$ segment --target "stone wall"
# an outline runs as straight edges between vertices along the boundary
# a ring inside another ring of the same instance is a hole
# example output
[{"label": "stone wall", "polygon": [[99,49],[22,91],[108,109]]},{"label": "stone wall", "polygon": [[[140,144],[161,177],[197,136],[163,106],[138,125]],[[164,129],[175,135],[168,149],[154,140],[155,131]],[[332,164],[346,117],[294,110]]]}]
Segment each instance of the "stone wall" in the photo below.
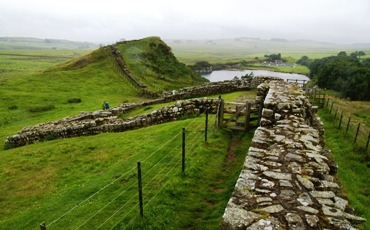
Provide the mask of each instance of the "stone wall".
[{"label": "stone wall", "polygon": [[232,195],[225,210],[222,221],[222,229],[339,229],[357,229],[353,226],[363,223],[365,219],[355,216],[340,188],[335,177],[338,168],[332,157],[330,150],[323,150],[323,135],[324,131],[322,123],[316,114],[317,108],[311,105],[304,93],[296,84],[276,81],[263,84],[258,87],[260,95],[266,95],[263,106],[260,127],[256,130],[242,170],[236,184]]},{"label": "stone wall", "polygon": [[128,103],[119,105],[108,110],[91,112],[81,112],[78,116],[69,117],[56,121],[49,122],[23,128],[16,134],[10,137],[5,140],[5,147],[10,148],[22,146],[46,140],[93,135],[105,132],[120,132],[145,126],[171,121],[177,119],[185,114],[195,114],[199,112],[203,112],[203,108],[211,106],[213,109],[217,104],[219,100],[201,99],[187,100],[178,102],[174,105],[160,109],[155,112],[141,116],[123,119],[117,117],[129,111],[140,107],[172,101],[182,100],[188,98],[219,94],[243,90],[248,90],[254,87],[261,82],[273,79],[269,77],[256,77],[252,79],[233,80],[207,83],[199,86],[183,88],[176,91],[166,92],[161,95],[158,99],[139,103]]},{"label": "stone wall", "polygon": [[148,126],[176,120],[185,115],[197,115],[204,112],[206,108],[215,113],[216,111],[218,103],[218,99],[194,99],[179,101],[173,105],[164,107],[148,114],[122,119],[121,119],[116,116],[139,106],[138,104],[129,104],[116,107],[110,110],[91,112],[82,112],[77,116],[69,117],[56,121],[38,124],[39,125],[25,127],[15,135],[7,138],[5,142],[5,146],[17,147],[46,140],[82,136],[94,135],[106,132],[122,132]]}]

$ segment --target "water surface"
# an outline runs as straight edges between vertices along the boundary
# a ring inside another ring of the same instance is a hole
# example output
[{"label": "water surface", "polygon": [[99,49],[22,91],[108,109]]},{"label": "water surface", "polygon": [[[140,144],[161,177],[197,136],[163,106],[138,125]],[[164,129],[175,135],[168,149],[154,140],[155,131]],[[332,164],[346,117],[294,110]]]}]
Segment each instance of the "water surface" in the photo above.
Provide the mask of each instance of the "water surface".
[{"label": "water surface", "polygon": [[285,80],[289,79],[298,80],[304,80],[309,81],[309,79],[307,76],[300,74],[284,73],[280,72],[276,72],[264,70],[216,70],[211,73],[207,74],[203,74],[202,76],[208,79],[212,82],[222,81],[227,80],[232,80],[236,75],[239,79],[242,76],[244,76],[253,72],[254,76],[266,76],[279,77]]}]

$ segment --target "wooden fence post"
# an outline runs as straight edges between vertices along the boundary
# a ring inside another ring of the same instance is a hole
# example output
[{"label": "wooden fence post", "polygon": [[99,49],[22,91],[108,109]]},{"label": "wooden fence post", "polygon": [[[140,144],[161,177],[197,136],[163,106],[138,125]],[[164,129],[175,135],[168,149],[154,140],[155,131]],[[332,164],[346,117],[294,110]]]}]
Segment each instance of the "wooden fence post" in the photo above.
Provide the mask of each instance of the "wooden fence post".
[{"label": "wooden fence post", "polygon": [[205,142],[207,142],[207,138],[208,126],[208,107],[206,110],[206,114],[205,129]]},{"label": "wooden fence post", "polygon": [[360,123],[359,122],[357,129],[354,141],[355,144],[356,142],[359,131],[360,127]]},{"label": "wooden fence post", "polygon": [[349,126],[351,119],[351,117],[349,117],[346,129],[345,135],[345,137],[348,131],[349,127]]},{"label": "wooden fence post", "polygon": [[46,230],[46,223],[44,222],[40,224],[40,230]]},{"label": "wooden fence post", "polygon": [[142,185],[141,168],[141,162],[137,162],[138,176],[138,184],[139,200],[140,216],[143,217],[143,206],[142,189]]},{"label": "wooden fence post", "polygon": [[183,128],[182,131],[182,172],[184,175],[185,171],[185,128]]},{"label": "wooden fence post", "polygon": [[329,101],[329,99],[327,99],[327,102],[326,107],[328,107]]},{"label": "wooden fence post", "polygon": [[334,116],[334,120],[335,120],[337,115],[338,109],[338,107],[336,107],[335,115]]},{"label": "wooden fence post", "polygon": [[246,105],[246,111],[245,126],[245,131],[249,131],[250,127],[250,121],[251,107],[251,103],[247,102]]},{"label": "wooden fence post", "polygon": [[331,113],[333,106],[333,104],[334,102],[331,103],[330,113]]},{"label": "wooden fence post", "polygon": [[342,120],[343,116],[343,111],[342,111],[339,124],[338,129],[342,128],[341,127]]},{"label": "wooden fence post", "polygon": [[366,146],[366,151],[368,149],[370,138],[370,133],[369,131],[368,138]]}]

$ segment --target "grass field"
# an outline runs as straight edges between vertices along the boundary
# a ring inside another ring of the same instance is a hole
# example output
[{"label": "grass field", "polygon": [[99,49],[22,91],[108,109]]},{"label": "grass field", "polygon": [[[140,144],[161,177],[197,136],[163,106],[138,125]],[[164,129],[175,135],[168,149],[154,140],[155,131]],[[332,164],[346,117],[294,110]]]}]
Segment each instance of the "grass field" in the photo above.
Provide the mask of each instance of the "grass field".
[{"label": "grass field", "polygon": [[[118,74],[114,65],[104,52],[46,50],[23,51],[11,50],[0,50],[0,155],[0,229],[40,229],[39,224],[44,221],[49,229],[88,229],[99,227],[105,229],[218,229],[223,212],[241,169],[253,132],[244,134],[212,129],[216,117],[210,116],[208,136],[208,143],[204,142],[204,116],[187,118],[174,122],[121,133],[107,133],[94,136],[65,139],[44,142],[3,151],[3,142],[7,136],[14,134],[23,127],[75,115],[82,111],[98,111],[103,100],[108,100],[112,106],[125,102],[148,100],[142,97]],[[324,121],[327,145],[333,152],[336,161],[339,165],[339,177],[352,205],[359,215],[369,219],[369,170],[361,152],[340,136],[329,114],[319,111]],[[198,60],[207,60],[211,62],[224,62],[246,57],[263,56],[264,51],[232,49],[228,53],[226,48],[204,50],[202,54],[197,46],[195,51],[172,47],[177,58],[186,63],[192,63]],[[336,103],[354,112],[361,122],[368,122],[369,109],[366,103],[342,101]],[[140,218],[137,193],[137,161],[142,163],[144,207],[144,218]],[[185,176],[181,172],[181,137],[184,126],[186,130],[187,149]],[[301,53],[298,49],[286,52],[292,59],[306,55],[324,55],[330,53],[338,53],[336,49]],[[244,94],[255,97],[255,90],[221,95],[225,100],[232,101]],[[51,110],[30,113],[31,108],[52,105]],[[148,108],[141,108],[126,115],[136,115],[149,112]],[[81,103],[67,103],[70,98],[81,98]],[[164,105],[153,105],[153,109]],[[366,223],[363,229],[370,229]]]},{"label": "grass field", "polygon": [[363,224],[363,229],[370,229],[369,219],[370,221],[370,179],[368,175],[370,175],[370,156],[369,151],[365,151],[364,148],[353,144],[353,140],[354,134],[352,133],[344,136],[345,129],[338,130],[338,120],[334,120],[334,113],[329,114],[329,109],[326,108],[319,111],[319,117],[324,121],[326,147],[332,151],[335,162],[339,165],[338,175],[341,186],[346,191],[348,199],[352,208],[354,208],[356,214],[369,220]]},{"label": "grass field", "polygon": [[[204,115],[196,118],[150,127],[144,129],[114,134],[101,134],[96,136],[75,138],[45,142],[1,152],[2,185],[1,198],[4,207],[1,211],[1,226],[7,226],[6,229],[37,227],[42,220],[55,229],[74,229],[79,226],[83,229],[90,229],[104,222],[104,228],[109,227],[137,229],[133,226],[144,226],[179,228],[209,226],[208,230],[218,228],[223,211],[241,168],[252,133],[245,135],[237,135],[239,142],[235,146],[240,149],[228,156],[231,133],[210,129],[208,142],[204,144]],[[145,224],[138,217],[134,222],[129,221],[138,216],[137,197],[136,161],[142,161],[145,203]],[[186,127],[187,151],[185,176],[181,175],[181,130]],[[244,92],[226,94],[224,98],[235,99]],[[210,119],[210,128],[214,124],[214,114]],[[203,216],[194,221],[196,213]],[[255,92],[251,92],[251,97],[255,97]]]}]

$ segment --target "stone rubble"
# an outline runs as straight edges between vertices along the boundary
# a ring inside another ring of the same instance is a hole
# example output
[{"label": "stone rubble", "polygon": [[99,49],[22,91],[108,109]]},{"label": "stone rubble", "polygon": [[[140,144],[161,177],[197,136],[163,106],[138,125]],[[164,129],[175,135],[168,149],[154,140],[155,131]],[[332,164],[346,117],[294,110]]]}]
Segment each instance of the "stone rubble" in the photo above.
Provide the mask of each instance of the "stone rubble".
[{"label": "stone rubble", "polygon": [[366,220],[348,212],[350,208],[346,199],[340,196],[340,188],[336,181],[335,177],[338,167],[333,160],[330,150],[324,150],[325,141],[323,137],[324,132],[323,124],[316,115],[317,107],[311,105],[304,92],[296,84],[278,81],[270,81],[259,86],[258,100],[264,97],[263,109],[260,124],[255,133],[243,167],[223,216],[221,229],[247,229],[251,230],[264,229],[355,229]]}]

